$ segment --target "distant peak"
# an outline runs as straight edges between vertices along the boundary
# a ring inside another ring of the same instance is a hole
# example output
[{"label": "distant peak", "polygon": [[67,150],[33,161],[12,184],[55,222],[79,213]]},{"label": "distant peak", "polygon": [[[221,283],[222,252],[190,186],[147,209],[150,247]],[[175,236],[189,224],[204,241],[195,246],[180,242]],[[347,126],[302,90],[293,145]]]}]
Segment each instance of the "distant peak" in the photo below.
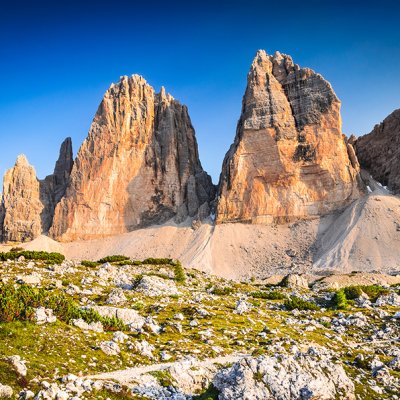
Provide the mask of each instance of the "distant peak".
[{"label": "distant peak", "polygon": [[17,157],[16,161],[15,166],[29,166],[29,163],[27,158],[25,154],[21,154]]}]

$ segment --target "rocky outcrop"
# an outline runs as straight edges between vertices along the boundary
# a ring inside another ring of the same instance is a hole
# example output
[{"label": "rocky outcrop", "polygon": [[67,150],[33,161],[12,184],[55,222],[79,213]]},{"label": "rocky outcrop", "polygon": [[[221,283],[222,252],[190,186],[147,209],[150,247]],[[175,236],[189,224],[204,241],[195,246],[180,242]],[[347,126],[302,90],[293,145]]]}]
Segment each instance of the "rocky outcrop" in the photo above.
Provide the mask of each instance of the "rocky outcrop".
[{"label": "rocky outcrop", "polygon": [[267,400],[282,399],[288,400],[293,399],[355,399],[355,386],[341,365],[333,361],[332,353],[323,348],[310,347],[307,352],[298,352],[293,355],[278,352],[273,356],[262,356],[258,358],[245,358],[231,367],[221,371],[214,379],[214,385],[219,391],[219,400],[226,400],[263,399]]},{"label": "rocky outcrop", "polygon": [[51,231],[53,237],[63,240],[85,239],[131,231],[136,228],[164,222],[174,217],[177,222],[183,221],[186,217],[203,218],[209,214],[209,204],[214,196],[214,187],[209,176],[204,172],[200,163],[195,135],[186,107],[177,101],[162,88],[160,93],[156,94],[153,88],[140,76],[134,75],[130,77],[122,77],[119,83],[111,86],[107,91],[94,118],[87,138],[80,149],[71,174],[71,178],[65,196],[57,206]]},{"label": "rocky outcrop", "polygon": [[238,221],[256,223],[277,223],[326,214],[345,206],[361,195],[358,180],[358,168],[349,145],[344,140],[341,130],[340,103],[331,86],[322,76],[307,68],[301,68],[292,61],[291,57],[277,52],[271,57],[263,51],[258,51],[250,69],[235,140],[225,157],[221,175],[217,211],[217,223]]},{"label": "rocky outcrop", "polygon": [[38,236],[42,233],[42,225],[41,216],[44,209],[44,206],[40,199],[40,183],[36,176],[35,169],[29,164],[27,158],[23,155],[19,155],[14,166],[5,173],[3,185],[3,189],[2,206],[3,210],[2,241],[24,241],[31,240]]},{"label": "rocky outcrop", "polygon": [[391,113],[382,123],[375,126],[373,130],[368,134],[358,138],[355,142],[357,156],[362,168],[367,170],[372,176],[376,180],[388,188],[395,193],[400,193],[400,108]]},{"label": "rocky outcrop", "polygon": [[15,166],[6,172],[3,183],[3,192],[0,210],[0,222],[1,240],[6,242],[10,241],[21,242],[32,240],[43,233],[47,232],[51,225],[55,207],[64,194],[71,170],[72,166],[72,148],[71,139],[67,138],[62,144],[59,157],[53,174],[48,176],[42,181],[37,178],[35,169],[29,164],[25,155],[20,155],[17,159]]}]

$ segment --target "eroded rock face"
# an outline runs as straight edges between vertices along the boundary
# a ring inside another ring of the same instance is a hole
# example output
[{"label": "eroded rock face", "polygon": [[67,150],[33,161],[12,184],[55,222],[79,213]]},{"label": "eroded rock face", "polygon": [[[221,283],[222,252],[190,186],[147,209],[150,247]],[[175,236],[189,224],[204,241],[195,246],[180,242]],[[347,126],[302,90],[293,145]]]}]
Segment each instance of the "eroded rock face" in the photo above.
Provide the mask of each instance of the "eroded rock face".
[{"label": "eroded rock face", "polygon": [[395,193],[400,193],[400,108],[392,113],[380,124],[376,125],[370,133],[361,137],[356,140],[355,145],[357,156],[362,168],[366,169],[372,176],[376,180],[386,186]]},{"label": "eroded rock face", "polygon": [[55,167],[54,174],[47,176],[43,181],[37,178],[35,169],[29,164],[25,155],[20,155],[17,159],[15,166],[6,172],[3,183],[3,191],[2,200],[0,208],[0,232],[1,240],[6,242],[11,241],[22,242],[32,240],[43,233],[47,232],[51,225],[55,207],[65,192],[66,187],[73,164],[71,139],[67,138],[61,146],[60,155]]},{"label": "eroded rock face", "polygon": [[119,83],[110,87],[103,98],[92,124],[87,138],[80,149],[71,174],[70,182],[65,196],[57,207],[51,232],[52,236],[62,240],[86,239],[131,231],[136,228],[164,222],[173,217],[179,222],[184,220],[187,216],[196,217],[200,209],[207,208],[215,190],[210,178],[203,170],[199,160],[197,145],[187,108],[174,99],[162,89],[158,95],[141,76],[135,75],[131,77],[122,77]]},{"label": "eroded rock face", "polygon": [[5,173],[3,185],[2,212],[3,216],[2,233],[2,241],[24,241],[31,240],[38,236],[42,233],[42,226],[41,217],[44,207],[40,199],[40,183],[36,176],[35,169],[29,164],[27,159],[24,155],[20,155],[17,159],[14,167],[10,169]]},{"label": "eroded rock face", "polygon": [[360,196],[358,181],[358,168],[355,162],[351,162],[346,144],[341,131],[340,103],[331,86],[322,76],[307,68],[301,68],[292,61],[291,57],[277,53],[270,57],[263,51],[258,51],[249,72],[247,88],[243,99],[242,112],[238,125],[235,141],[225,157],[221,176],[217,212],[217,223],[238,221],[257,223],[276,223],[326,214],[345,205]]}]

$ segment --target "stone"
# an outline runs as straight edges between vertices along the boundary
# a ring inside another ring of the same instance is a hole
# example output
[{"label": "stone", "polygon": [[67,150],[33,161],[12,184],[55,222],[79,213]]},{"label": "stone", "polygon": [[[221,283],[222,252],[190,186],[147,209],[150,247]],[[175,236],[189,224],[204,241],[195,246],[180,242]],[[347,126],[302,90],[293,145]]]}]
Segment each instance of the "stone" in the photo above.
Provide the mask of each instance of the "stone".
[{"label": "stone", "polygon": [[56,322],[57,319],[55,315],[53,315],[53,310],[51,309],[47,309],[44,307],[40,307],[35,309],[35,313],[34,317],[37,324],[40,325],[48,323],[52,323]]},{"label": "stone", "polygon": [[190,217],[196,217],[199,209],[205,203],[209,203],[215,198],[215,189],[210,178],[203,169],[199,160],[196,138],[186,107],[165,92],[164,88],[157,94],[142,76],[134,75],[130,77],[125,76],[116,84],[112,84],[105,94],[92,123],[88,136],[80,148],[71,173],[69,184],[64,197],[57,206],[50,234],[55,238],[65,241],[95,238],[101,236],[123,233],[154,224],[161,224],[179,215],[180,220]]},{"label": "stone", "polygon": [[296,274],[290,274],[286,276],[282,279],[281,285],[283,286],[294,289],[304,289],[308,290],[309,288],[309,284],[308,280],[304,276]]},{"label": "stone", "polygon": [[291,355],[279,352],[272,356],[266,355],[255,358],[245,358],[236,363],[232,367],[224,369],[215,376],[213,383],[220,393],[218,399],[223,400],[255,400],[259,399],[268,400],[280,399],[284,400],[297,399],[334,399],[338,398],[351,400],[355,399],[355,390],[354,385],[340,364],[335,364],[327,353],[314,353],[309,348],[308,352]]},{"label": "stone", "polygon": [[256,55],[247,78],[247,88],[243,99],[242,112],[237,128],[236,138],[225,157],[220,179],[216,223],[234,222],[261,223],[265,224],[284,223],[300,219],[317,217],[345,207],[362,193],[361,181],[357,167],[352,164],[341,129],[340,103],[330,84],[320,75],[307,68],[301,68],[292,61],[291,57],[277,52],[271,57],[261,49]]},{"label": "stone", "polygon": [[106,302],[108,304],[117,305],[123,303],[124,303],[128,300],[127,299],[122,288],[116,288],[111,291]]},{"label": "stone", "polygon": [[118,331],[113,334],[113,338],[112,340],[117,343],[124,343],[125,341],[129,339],[129,338],[130,337],[122,332]]},{"label": "stone", "polygon": [[382,123],[376,125],[370,133],[356,139],[355,144],[356,154],[362,168],[368,171],[376,181],[380,182],[383,186],[387,186],[393,193],[400,193],[400,109],[397,109],[384,119]]},{"label": "stone", "polygon": [[179,292],[174,281],[156,276],[145,275],[141,279],[135,289],[135,291],[142,293],[147,296],[154,297],[159,296],[163,296],[178,295]]},{"label": "stone", "polygon": [[136,341],[134,344],[135,350],[141,355],[147,357],[151,359],[154,358],[153,353],[153,352],[155,349],[155,347],[147,342],[146,340],[141,340],[143,341]]},{"label": "stone", "polygon": [[100,314],[101,316],[111,318],[116,318],[120,319],[123,323],[127,325],[133,330],[138,330],[142,328],[145,323],[145,318],[140,315],[137,311],[133,309],[112,307],[106,306],[91,306],[92,309]]},{"label": "stone", "polygon": [[236,304],[235,311],[238,315],[242,315],[246,313],[250,310],[251,306],[250,304],[245,301],[246,300],[240,299],[242,300],[238,300]]},{"label": "stone", "polygon": [[88,330],[98,332],[103,332],[104,330],[102,323],[98,321],[99,322],[94,322],[88,323],[83,320],[84,319],[78,318],[80,319],[73,319],[71,320],[71,324],[83,330]]},{"label": "stone", "polygon": [[25,364],[25,362],[19,355],[15,355],[7,358],[7,360],[11,365],[13,367],[17,374],[23,377],[25,377],[27,374],[27,368]]},{"label": "stone", "polygon": [[12,398],[13,394],[13,391],[11,387],[7,385],[0,384],[0,398],[3,399]]},{"label": "stone", "polygon": [[118,355],[120,353],[120,349],[118,344],[116,342],[112,341],[102,341],[100,344],[100,348],[106,355],[110,355],[110,356],[114,355]]}]

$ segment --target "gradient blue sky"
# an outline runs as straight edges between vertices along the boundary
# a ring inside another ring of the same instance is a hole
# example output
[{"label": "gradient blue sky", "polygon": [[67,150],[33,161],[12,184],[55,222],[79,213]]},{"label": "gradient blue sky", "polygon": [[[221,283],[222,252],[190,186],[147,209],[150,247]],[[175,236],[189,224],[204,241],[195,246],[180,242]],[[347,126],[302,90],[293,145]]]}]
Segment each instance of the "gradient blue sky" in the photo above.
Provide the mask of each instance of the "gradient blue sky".
[{"label": "gradient blue sky", "polygon": [[277,50],[291,55],[296,63],[314,69],[331,82],[342,103],[343,129],[345,133],[365,134],[400,104],[400,31],[399,26],[400,2],[395,0],[365,1],[219,1],[217,5],[207,1],[196,2],[148,1],[85,1],[80,3],[58,1],[2,2],[0,17],[0,174],[13,165],[18,154],[25,153],[41,178],[52,172],[60,144],[65,137],[72,136],[75,154],[86,136],[92,119],[105,90],[122,75],[141,74],[158,90],[162,84],[176,98],[187,105],[196,131],[203,166],[217,182],[224,154],[233,140],[246,82],[246,75],[256,50],[261,48],[271,53]]}]

